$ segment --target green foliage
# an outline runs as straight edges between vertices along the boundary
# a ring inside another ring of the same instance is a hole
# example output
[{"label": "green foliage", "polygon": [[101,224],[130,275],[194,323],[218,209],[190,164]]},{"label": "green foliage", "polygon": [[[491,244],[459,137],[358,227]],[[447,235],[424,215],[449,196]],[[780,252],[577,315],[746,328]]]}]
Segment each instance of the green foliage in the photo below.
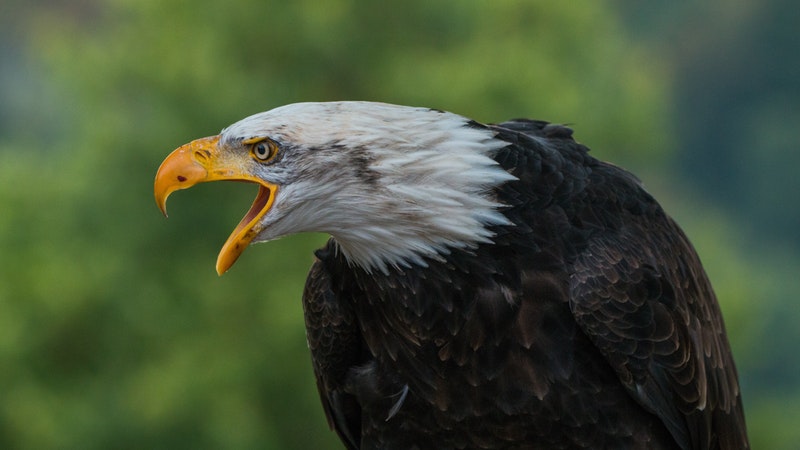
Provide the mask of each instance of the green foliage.
[{"label": "green foliage", "polygon": [[[33,98],[47,113],[27,121],[13,120],[13,133],[0,138],[0,286],[0,448],[339,448],[336,438],[327,428],[317,397],[304,336],[300,296],[306,272],[324,235],[301,235],[249,249],[231,271],[220,279],[214,273],[214,256],[256,192],[252,186],[214,183],[172,196],[169,222],[161,217],[152,199],[152,180],[159,163],[173,148],[194,138],[212,134],[246,115],[294,101],[361,99],[438,107],[489,122],[524,116],[574,124],[579,137],[601,157],[636,166],[658,166],[668,160],[669,138],[666,65],[643,46],[631,43],[606,2],[480,1],[474,0],[365,2],[341,0],[323,2],[98,0],[17,13],[27,34],[25,55],[17,64],[44,69],[24,82],[43,92]],[[697,225],[720,275],[733,322],[733,341],[749,357],[757,357],[751,336],[762,336],[764,323],[748,324],[747,298],[726,272],[741,278],[753,267],[711,231],[728,219]]]}]

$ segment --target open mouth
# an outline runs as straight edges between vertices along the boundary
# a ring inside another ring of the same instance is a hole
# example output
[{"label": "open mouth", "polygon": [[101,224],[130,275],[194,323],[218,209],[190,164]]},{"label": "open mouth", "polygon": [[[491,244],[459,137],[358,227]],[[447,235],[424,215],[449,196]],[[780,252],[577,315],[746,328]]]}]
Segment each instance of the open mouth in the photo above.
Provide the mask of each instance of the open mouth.
[{"label": "open mouth", "polygon": [[258,184],[259,188],[257,195],[250,208],[245,215],[240,221],[223,246],[218,256],[216,267],[218,273],[222,274],[230,268],[253,239],[258,235],[261,230],[257,225],[262,217],[270,210],[274,200],[276,190],[277,186],[265,184],[263,181],[243,180],[235,180]]},{"label": "open mouth", "polygon": [[256,222],[266,213],[267,209],[266,207],[269,202],[271,194],[271,190],[267,187],[259,184],[259,188],[258,193],[246,215],[240,221],[232,233],[230,237],[238,236],[242,230],[252,230]]}]

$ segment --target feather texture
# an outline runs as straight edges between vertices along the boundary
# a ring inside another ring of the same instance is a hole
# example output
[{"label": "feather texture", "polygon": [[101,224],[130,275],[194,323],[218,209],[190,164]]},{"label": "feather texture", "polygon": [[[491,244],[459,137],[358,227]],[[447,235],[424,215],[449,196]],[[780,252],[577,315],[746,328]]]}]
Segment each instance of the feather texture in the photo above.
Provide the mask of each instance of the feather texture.
[{"label": "feather texture", "polygon": [[272,209],[265,217],[265,229],[254,242],[270,240],[287,234],[308,231],[320,231],[332,234],[348,262],[369,272],[376,270],[387,273],[390,268],[425,264],[428,258],[438,259],[454,248],[475,248],[478,244],[491,242],[491,226],[510,223],[499,210],[502,206],[494,197],[493,188],[514,178],[491,157],[504,143],[485,127],[471,126],[469,120],[457,115],[429,109],[361,102],[294,104],[249,117],[223,130],[221,143],[235,152],[240,142],[261,136],[268,137],[282,144],[282,159],[263,169],[259,176],[281,186]]},{"label": "feather texture", "polygon": [[[319,255],[310,283],[325,279],[338,301],[349,306],[357,331],[359,353],[337,368],[336,382],[320,390],[324,405],[333,397],[346,397],[362,408],[342,429],[360,429],[360,440],[350,448],[527,448],[740,449],[748,447],[737,377],[715,297],[693,248],[680,230],[631,174],[589,157],[586,148],[572,141],[570,129],[535,121],[514,121],[487,128],[508,144],[493,155],[497,162],[515,178],[494,189],[510,224],[491,225],[492,240],[473,249],[457,249],[412,268],[394,268],[387,273],[371,274],[348,266],[331,243]],[[314,351],[316,340],[310,339],[316,375],[330,381],[329,353]],[[306,314],[310,336],[320,331],[320,315]],[[318,302],[319,292],[307,287],[303,301],[309,306]],[[399,409],[392,398],[404,388],[408,391]],[[346,346],[333,344],[339,362]]]}]

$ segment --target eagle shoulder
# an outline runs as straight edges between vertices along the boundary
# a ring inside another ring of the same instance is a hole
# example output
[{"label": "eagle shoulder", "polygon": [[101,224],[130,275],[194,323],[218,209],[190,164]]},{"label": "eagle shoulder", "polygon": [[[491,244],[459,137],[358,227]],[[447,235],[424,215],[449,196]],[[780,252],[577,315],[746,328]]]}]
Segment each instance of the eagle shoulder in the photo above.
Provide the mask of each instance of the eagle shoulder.
[{"label": "eagle shoulder", "polygon": [[597,165],[590,177],[589,187],[574,220],[594,230],[572,264],[570,284],[570,306],[577,321],[594,344],[604,355],[632,396],[646,409],[661,419],[681,448],[747,448],[747,441],[736,373],[717,300],[695,251],[682,231],[628,173],[610,165]]}]

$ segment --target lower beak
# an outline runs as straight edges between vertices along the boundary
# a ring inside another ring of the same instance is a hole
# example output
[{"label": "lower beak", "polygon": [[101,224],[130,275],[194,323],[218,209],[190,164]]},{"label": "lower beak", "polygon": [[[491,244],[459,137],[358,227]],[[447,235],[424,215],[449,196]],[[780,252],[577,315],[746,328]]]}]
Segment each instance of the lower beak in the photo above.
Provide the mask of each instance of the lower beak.
[{"label": "lower beak", "polygon": [[223,154],[218,147],[219,135],[195,140],[176,149],[163,161],[157,172],[154,185],[155,201],[166,217],[166,201],[170,194],[176,190],[185,189],[202,182],[217,181],[241,181],[259,184],[258,194],[251,207],[224,244],[217,259],[216,270],[221,275],[231,267],[249,244],[261,231],[260,220],[271,208],[277,191],[277,185],[271,184],[249,173],[245,168],[249,161],[236,154]]}]

